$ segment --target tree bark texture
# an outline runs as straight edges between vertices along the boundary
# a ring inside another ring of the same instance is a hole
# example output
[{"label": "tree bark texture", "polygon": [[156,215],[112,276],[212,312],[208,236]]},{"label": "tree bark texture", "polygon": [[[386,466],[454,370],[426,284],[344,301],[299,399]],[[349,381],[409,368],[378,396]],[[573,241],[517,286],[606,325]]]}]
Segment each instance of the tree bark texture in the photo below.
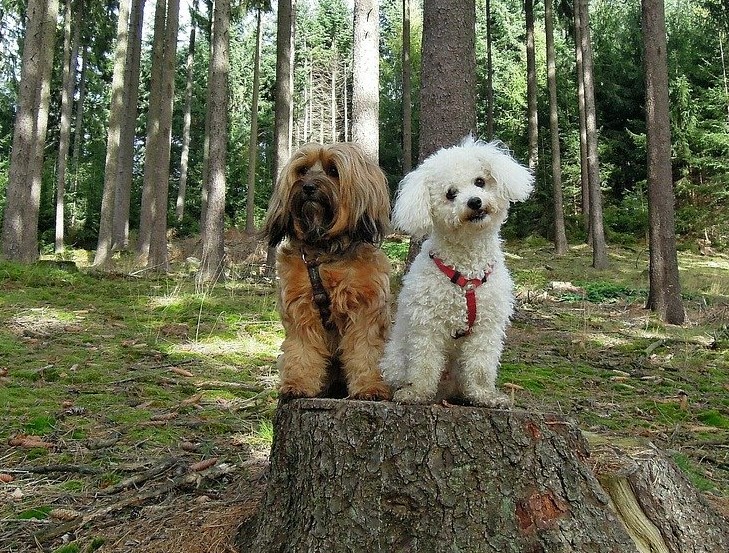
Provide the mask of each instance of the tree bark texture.
[{"label": "tree bark texture", "polygon": [[528,167],[532,172],[536,172],[538,161],[539,152],[538,135],[538,98],[537,77],[535,55],[534,18],[534,0],[524,0],[524,7],[526,27],[526,54],[527,76],[527,94],[528,142]]},{"label": "tree bark texture", "polygon": [[491,141],[494,137],[494,100],[493,77],[492,35],[492,26],[491,5],[490,0],[485,0],[486,39],[486,95],[486,139]]},{"label": "tree bark texture", "polygon": [[402,16],[403,20],[402,39],[402,91],[403,97],[402,101],[403,133],[403,141],[402,145],[403,151],[402,169],[403,175],[407,175],[412,169],[412,120],[411,61],[410,1],[411,0],[402,0]]},{"label": "tree bark texture", "polygon": [[[191,137],[192,109],[192,99],[194,75],[194,58],[196,38],[196,24],[192,18],[191,25],[186,63],[186,76],[185,99],[183,121],[182,149],[180,163],[180,177],[175,212],[177,222],[183,221],[187,185],[190,141]],[[197,0],[193,4],[192,12],[197,12]]]},{"label": "tree bark texture", "polygon": [[198,283],[210,282],[220,279],[223,274],[224,252],[224,243],[223,239],[226,177],[227,141],[228,95],[230,24],[230,0],[216,0],[214,9],[213,48],[211,63],[212,69],[209,84],[209,120],[210,126],[207,210],[204,222],[202,261],[197,277]]},{"label": "tree bark texture", "polygon": [[581,42],[580,19],[580,4],[579,0],[574,0],[574,30],[577,82],[577,100],[579,116],[580,142],[580,167],[581,201],[583,229],[585,230],[587,244],[592,242],[590,235],[589,208],[590,204],[589,195],[589,176],[587,160],[587,136],[586,125],[583,59]]},{"label": "tree bark texture", "polygon": [[154,174],[152,184],[156,197],[149,246],[148,268],[158,269],[164,271],[169,270],[169,264],[167,244],[167,221],[169,186],[173,105],[174,99],[177,43],[179,24],[179,0],[167,0],[167,9],[161,82],[161,98],[159,123],[160,139],[155,165],[152,169]]},{"label": "tree bark texture", "polygon": [[143,184],[141,202],[140,218],[136,248],[138,265],[146,265],[149,257],[150,244],[152,233],[153,219],[156,215],[155,170],[157,164],[161,138],[160,124],[161,108],[161,79],[164,49],[166,10],[166,0],[157,0],[155,6],[154,32],[152,42],[150,88],[148,101]]},{"label": "tree bark texture", "polygon": [[117,165],[116,191],[114,198],[114,210],[112,230],[112,250],[125,251],[129,249],[129,222],[134,159],[136,124],[137,120],[143,21],[145,0],[133,0],[131,5],[127,57],[124,79],[124,109],[122,115],[119,143],[119,157]]},{"label": "tree bark texture", "polygon": [[665,17],[663,0],[642,0],[642,21],[645,56],[647,153],[647,166],[650,256],[648,307],[659,314],[662,320],[672,324],[683,324],[685,316],[681,295],[676,247],[674,209],[674,197],[671,160],[671,131],[670,126]]},{"label": "tree bark texture", "polygon": [[239,538],[240,550],[253,553],[374,551],[394,552],[592,552],[629,553],[637,551],[629,535],[609,507],[609,499],[586,464],[586,445],[578,429],[562,418],[519,411],[502,411],[456,406],[407,406],[391,403],[315,399],[297,400],[278,406],[268,486],[257,517],[243,525]]},{"label": "tree bark texture", "polygon": [[420,96],[421,114],[420,129],[419,162],[442,147],[454,145],[470,133],[475,133],[476,127],[475,17],[475,0],[424,0],[423,12],[422,76]]},{"label": "tree bark texture", "polygon": [[550,127],[552,158],[553,203],[554,221],[554,242],[556,255],[564,255],[567,250],[567,241],[565,228],[561,174],[561,161],[558,116],[556,69],[553,22],[553,5],[552,0],[545,0],[545,27],[548,68],[547,72],[549,95]]},{"label": "tree bark texture", "polygon": [[103,191],[102,196],[97,247],[93,265],[101,269],[105,268],[111,259],[113,220],[118,168],[121,127],[125,107],[124,102],[124,77],[127,58],[130,5],[130,0],[122,0],[120,4],[117,25],[117,41],[115,52],[111,92],[111,103],[109,111],[109,115]]},{"label": "tree bark texture", "polygon": [[256,166],[258,147],[258,115],[260,68],[260,56],[262,45],[262,32],[261,23],[262,11],[259,7],[257,11],[256,40],[256,47],[254,55],[254,68],[251,113],[251,120],[248,159],[248,176],[246,198],[246,232],[251,233],[255,232],[255,223],[254,219],[255,209],[255,188]]},{"label": "tree bark texture", "polygon": [[75,87],[78,50],[80,40],[82,1],[66,0],[64,18],[64,36],[63,71],[61,95],[61,110],[59,128],[59,139],[56,173],[55,237],[55,252],[60,253],[64,250],[65,208],[66,173],[71,133],[71,120],[73,104],[73,95]]},{"label": "tree bark texture", "polygon": [[597,131],[595,97],[593,71],[594,67],[593,60],[589,16],[589,7],[588,0],[576,0],[579,2],[580,34],[583,64],[583,78],[584,86],[588,176],[589,186],[590,218],[590,234],[592,238],[593,258],[593,267],[597,269],[605,269],[608,265],[607,252],[604,233],[598,152],[597,141]]},{"label": "tree bark texture", "polygon": [[712,553],[729,551],[729,523],[690,483],[686,477],[671,459],[651,444],[635,440],[610,440],[592,435],[588,437],[594,461],[594,469],[602,486],[610,496],[612,504],[641,553]]},{"label": "tree bark texture", "polygon": [[377,0],[354,0],[353,79],[352,96],[352,140],[360,145],[369,159],[377,164],[379,159],[379,5]]},{"label": "tree bark texture", "polygon": [[19,101],[16,113],[5,209],[2,232],[2,253],[7,259],[27,263],[38,260],[38,227],[44,148],[46,135],[50,95],[50,84],[58,10],[58,0],[29,0],[27,7],[27,22],[23,49]]},{"label": "tree bark texture", "polygon": [[[423,28],[420,101],[419,163],[441,148],[459,143],[465,136],[476,132],[475,0],[425,0],[423,4]],[[410,266],[420,250],[423,240],[413,240],[410,244],[406,261],[406,267]]]}]

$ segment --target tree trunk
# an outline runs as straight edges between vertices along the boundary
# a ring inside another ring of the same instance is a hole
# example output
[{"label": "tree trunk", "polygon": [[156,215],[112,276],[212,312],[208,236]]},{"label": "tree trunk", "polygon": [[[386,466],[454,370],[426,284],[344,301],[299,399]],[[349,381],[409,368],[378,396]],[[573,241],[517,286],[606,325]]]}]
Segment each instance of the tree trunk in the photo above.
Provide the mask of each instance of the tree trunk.
[{"label": "tree trunk", "polygon": [[[191,132],[192,111],[192,98],[194,79],[194,58],[196,38],[196,25],[194,20],[191,16],[191,25],[187,58],[186,63],[186,77],[185,100],[183,120],[183,126],[182,147],[180,165],[180,176],[176,206],[176,218],[179,223],[183,220],[188,174],[189,153]],[[192,12],[196,14],[198,6],[197,0],[195,0],[193,5]]]},{"label": "tree trunk", "polygon": [[583,73],[585,96],[585,106],[587,151],[590,209],[590,233],[592,237],[593,259],[593,267],[597,269],[605,269],[608,265],[607,251],[604,234],[597,140],[596,109],[595,104],[593,72],[594,67],[592,53],[588,4],[588,0],[577,0],[581,3],[579,7],[581,44],[583,60]]},{"label": "tree trunk", "polygon": [[494,101],[493,78],[492,34],[492,29],[491,6],[490,0],[485,0],[486,38],[486,115],[486,134],[487,140],[492,140],[494,136]]},{"label": "tree trunk", "polygon": [[[475,0],[447,0],[443,1],[425,0],[423,6],[422,74],[421,78],[420,105],[419,162],[441,148],[459,143],[467,134],[476,132],[475,10]],[[422,240],[413,240],[410,244],[406,262],[408,268],[420,250]]]},{"label": "tree trunk", "polygon": [[577,83],[577,97],[579,120],[580,152],[580,175],[581,201],[583,228],[586,234],[586,240],[588,244],[592,244],[590,224],[589,209],[590,204],[588,163],[585,103],[584,75],[580,23],[580,4],[579,0],[574,0],[574,32],[576,63]]},{"label": "tree trunk", "polygon": [[153,38],[152,43],[150,87],[147,116],[147,125],[145,147],[145,153],[139,229],[136,247],[137,264],[144,267],[148,261],[153,222],[156,212],[155,169],[159,162],[160,138],[161,94],[161,77],[164,52],[166,8],[166,0],[156,0]]},{"label": "tree trunk", "polygon": [[38,224],[44,149],[47,127],[50,93],[50,84],[58,10],[58,0],[30,0],[27,6],[27,24],[23,49],[19,101],[16,114],[2,233],[2,254],[9,260],[28,263],[38,260]]},{"label": "tree trunk", "polygon": [[[276,59],[275,109],[274,120],[274,141],[275,145],[273,175],[275,185],[280,171],[283,167],[291,154],[292,144],[293,88],[293,72],[294,50],[295,0],[280,0],[278,6],[277,26]],[[266,273],[270,276],[275,272],[275,252],[274,248],[268,248],[266,263]]]},{"label": "tree trunk", "polygon": [[637,551],[626,531],[608,507],[609,499],[588,467],[586,445],[578,429],[562,418],[519,411],[500,411],[470,407],[408,406],[391,403],[315,399],[297,400],[279,406],[276,416],[267,490],[256,519],[243,525],[239,539],[240,551],[256,553],[373,551],[404,552],[551,552],[564,551],[626,553]]},{"label": "tree trunk", "polygon": [[261,11],[260,7],[257,11],[256,42],[256,49],[254,55],[253,89],[252,94],[250,135],[249,144],[248,171],[248,180],[246,204],[246,233],[252,234],[256,231],[254,218],[255,210],[255,188],[256,162],[258,146],[258,113],[259,91],[260,56],[262,40],[261,23]]},{"label": "tree trunk", "polygon": [[96,252],[93,264],[96,268],[102,269],[106,268],[111,258],[113,220],[118,168],[121,125],[124,108],[124,76],[127,59],[128,38],[130,7],[130,0],[120,1],[117,28],[117,41],[115,53],[111,93],[111,103],[109,113],[108,130],[103,190],[100,215],[99,232]]},{"label": "tree trunk", "polygon": [[302,399],[279,405],[276,415],[267,488],[257,510],[239,527],[238,546],[242,553],[385,551],[392,553],[459,551],[466,553],[578,552],[583,553],[717,553],[729,550],[728,522],[695,490],[674,463],[651,444],[588,435],[589,444],[576,426],[558,415],[452,406],[405,406],[400,404],[324,399]]},{"label": "tree trunk", "polygon": [[603,488],[611,497],[611,504],[641,552],[694,553],[714,553],[729,550],[729,522],[714,509],[701,494],[697,492],[674,462],[651,444],[633,440],[614,440],[592,435],[587,438],[592,449],[593,467]]},{"label": "tree trunk", "polygon": [[526,47],[527,79],[528,131],[528,167],[535,174],[538,163],[538,125],[537,80],[535,54],[534,29],[534,15],[533,10],[534,4],[534,0],[524,0],[524,6],[526,26]]},{"label": "tree trunk", "polygon": [[403,19],[402,68],[402,82],[403,136],[403,152],[402,171],[403,175],[407,175],[412,169],[412,107],[411,74],[412,70],[411,65],[410,53],[411,49],[410,12],[410,0],[402,0]]},{"label": "tree trunk", "polygon": [[168,0],[165,30],[165,43],[162,70],[162,102],[160,108],[160,140],[157,164],[154,169],[155,209],[151,231],[149,254],[147,266],[154,269],[165,271],[169,270],[169,264],[167,244],[167,220],[170,166],[172,121],[174,98],[177,43],[179,24],[179,0]]},{"label": "tree trunk", "polygon": [[377,0],[354,0],[353,80],[352,99],[352,140],[360,145],[369,159],[375,163],[379,160],[379,8]]},{"label": "tree trunk", "polygon": [[152,269],[166,271],[168,267],[166,232],[167,228],[167,201],[168,195],[172,113],[174,94],[174,73],[176,62],[176,54],[179,8],[179,0],[159,0],[155,17],[155,26],[153,44],[153,62],[149,104],[148,125],[141,215],[139,233],[139,242],[137,246],[138,262]]},{"label": "tree trunk", "polygon": [[[201,181],[201,209],[200,224],[201,242],[203,245],[206,241],[205,231],[206,227],[209,188],[210,181],[209,177],[210,137],[210,129],[211,113],[209,108],[211,99],[212,92],[210,86],[212,80],[213,68],[213,63],[208,63],[207,79],[206,102],[207,109],[206,109],[204,133],[203,146],[203,157]],[[208,6],[209,24],[208,29],[209,45],[208,49],[209,61],[213,56],[213,47],[214,43],[213,28],[214,15],[213,10],[213,1],[205,1]]]},{"label": "tree trunk", "polygon": [[112,230],[112,250],[125,251],[129,249],[129,221],[133,172],[139,88],[142,33],[145,0],[132,0],[129,31],[127,58],[124,79],[124,104],[120,132],[119,157],[117,167],[116,190],[114,200],[114,210]]},{"label": "tree trunk", "polygon": [[71,133],[71,120],[73,104],[73,95],[75,86],[77,61],[81,26],[82,1],[66,0],[64,20],[64,37],[63,70],[61,98],[61,107],[57,164],[56,188],[55,231],[55,253],[61,253],[64,249],[65,207],[66,173]]},{"label": "tree trunk", "polygon": [[647,166],[650,256],[648,308],[659,313],[661,319],[672,324],[683,324],[685,316],[680,289],[676,247],[674,213],[674,197],[671,161],[671,140],[664,4],[662,0],[642,0],[642,21],[645,56],[647,152]]},{"label": "tree trunk", "polygon": [[212,69],[209,85],[210,95],[209,109],[210,133],[207,210],[205,221],[202,261],[197,277],[198,284],[220,280],[223,275],[224,249],[223,235],[226,177],[228,98],[230,0],[216,0],[214,9]]},{"label": "tree trunk", "polygon": [[81,67],[79,75],[79,89],[78,98],[76,102],[76,112],[75,114],[73,148],[71,162],[74,173],[71,183],[70,196],[71,203],[70,204],[71,218],[70,225],[72,229],[76,229],[77,221],[77,217],[79,209],[76,203],[76,199],[78,188],[79,171],[81,160],[81,145],[83,133],[83,122],[84,106],[86,90],[86,78],[88,54],[89,50],[87,46],[82,44],[81,47]]},{"label": "tree trunk", "polygon": [[545,23],[548,71],[547,71],[549,95],[550,125],[552,160],[554,232],[555,255],[564,255],[567,250],[567,241],[565,229],[561,174],[561,162],[559,132],[557,102],[557,93],[556,70],[553,24],[552,0],[545,0]]},{"label": "tree trunk", "polygon": [[331,122],[330,126],[331,134],[331,143],[339,142],[339,138],[337,132],[337,98],[336,93],[339,56],[337,50],[336,41],[332,46],[332,55],[330,75],[330,116]]}]

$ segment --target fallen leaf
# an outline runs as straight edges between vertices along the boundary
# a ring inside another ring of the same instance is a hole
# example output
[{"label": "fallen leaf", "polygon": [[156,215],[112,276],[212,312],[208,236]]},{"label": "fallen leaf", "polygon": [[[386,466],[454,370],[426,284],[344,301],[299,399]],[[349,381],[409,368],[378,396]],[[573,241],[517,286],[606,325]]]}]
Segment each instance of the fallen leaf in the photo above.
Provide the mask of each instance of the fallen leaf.
[{"label": "fallen leaf", "polygon": [[14,479],[15,478],[11,475],[6,473],[0,473],[0,482],[5,483],[9,483],[13,481]]},{"label": "fallen leaf", "polygon": [[24,496],[24,494],[20,488],[16,488],[10,495],[12,499],[16,500],[17,501],[21,500]]}]

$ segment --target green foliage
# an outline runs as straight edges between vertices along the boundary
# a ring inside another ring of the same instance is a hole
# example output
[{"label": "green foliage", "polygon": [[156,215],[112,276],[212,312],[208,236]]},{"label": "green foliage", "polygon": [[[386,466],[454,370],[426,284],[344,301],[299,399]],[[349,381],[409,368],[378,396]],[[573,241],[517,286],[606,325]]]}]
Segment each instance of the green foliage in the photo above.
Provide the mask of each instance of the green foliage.
[{"label": "green foliage", "polygon": [[49,506],[39,506],[41,507],[36,507],[20,512],[16,517],[22,520],[30,520],[35,519],[40,520],[44,520],[48,518],[48,514],[53,508]]},{"label": "green foliage", "polygon": [[[725,86],[729,29],[726,6],[717,0],[672,0],[666,3],[674,175],[676,192],[676,227],[679,240],[691,243],[706,236],[719,251],[729,247],[729,216],[725,207],[729,185],[729,140]],[[645,239],[647,223],[643,64],[640,5],[629,0],[594,0],[589,4],[594,52],[599,149],[605,224],[609,243],[627,244]],[[297,5],[294,89],[294,143],[329,139],[331,84],[335,77],[337,140],[344,139],[345,93],[351,119],[352,12],[346,0],[317,0]],[[116,29],[116,3],[96,2],[87,6],[81,37],[88,49],[83,125],[78,159],[69,164],[66,203],[66,242],[91,249],[96,245],[105,159],[112,63]],[[181,28],[177,59],[168,221],[180,237],[196,234],[201,211],[204,137],[209,53],[209,2],[204,2],[195,17],[198,28],[194,62],[192,122],[185,220],[178,224],[171,215],[177,197],[186,77],[187,29]],[[526,84],[523,7],[519,0],[491,2],[491,16],[496,137],[505,143],[521,161],[526,159]],[[229,225],[244,226],[248,175],[256,4],[246,3],[235,9],[231,33],[230,104],[226,213]],[[568,236],[573,243],[586,239],[581,217],[578,118],[571,5],[556,3],[555,36],[563,186]],[[393,191],[402,176],[402,8],[399,0],[380,1],[380,161]],[[505,228],[504,236],[522,238],[535,233],[550,240],[552,231],[550,143],[544,53],[543,4],[535,4],[539,91],[540,153],[536,192],[527,204],[516,206]],[[256,223],[260,223],[273,187],[273,108],[276,79],[276,13],[264,12],[255,184]],[[22,3],[10,2],[4,10],[0,41],[5,63],[0,69],[0,214],[5,201],[19,71],[19,43],[22,36]],[[55,57],[51,87],[51,108],[40,204],[39,234],[43,253],[52,251],[55,231],[55,168],[59,126],[61,69],[60,56]],[[143,49],[130,223],[133,230],[138,226],[150,77],[149,43]],[[414,158],[418,151],[422,19],[420,2],[411,2],[411,40],[413,139]],[[477,0],[477,135],[485,136],[486,28],[484,0]],[[58,32],[57,51],[63,37]]]},{"label": "green foliage", "polygon": [[409,241],[387,241],[382,244],[382,248],[390,260],[404,262],[407,256],[409,248]]}]

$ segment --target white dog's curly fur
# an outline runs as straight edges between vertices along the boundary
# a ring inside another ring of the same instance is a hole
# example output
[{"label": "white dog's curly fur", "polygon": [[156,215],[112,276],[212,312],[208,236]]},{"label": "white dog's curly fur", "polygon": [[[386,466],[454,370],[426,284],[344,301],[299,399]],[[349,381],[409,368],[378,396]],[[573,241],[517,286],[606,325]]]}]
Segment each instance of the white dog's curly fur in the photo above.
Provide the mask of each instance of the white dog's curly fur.
[{"label": "white dog's curly fur", "polygon": [[[403,280],[403,286],[398,299],[396,322],[381,363],[384,379],[396,390],[393,400],[406,403],[427,403],[443,399],[458,400],[477,405],[495,407],[508,405],[507,397],[498,391],[495,384],[507,326],[513,310],[513,283],[504,262],[499,230],[506,218],[510,203],[526,200],[533,188],[533,175],[515,160],[500,143],[486,143],[467,136],[459,145],[442,149],[428,158],[401,182],[393,212],[393,222],[396,227],[416,237],[430,235]],[[465,288],[451,281],[435,263],[433,255],[468,279],[486,280],[475,289],[475,321],[469,330]]]}]

